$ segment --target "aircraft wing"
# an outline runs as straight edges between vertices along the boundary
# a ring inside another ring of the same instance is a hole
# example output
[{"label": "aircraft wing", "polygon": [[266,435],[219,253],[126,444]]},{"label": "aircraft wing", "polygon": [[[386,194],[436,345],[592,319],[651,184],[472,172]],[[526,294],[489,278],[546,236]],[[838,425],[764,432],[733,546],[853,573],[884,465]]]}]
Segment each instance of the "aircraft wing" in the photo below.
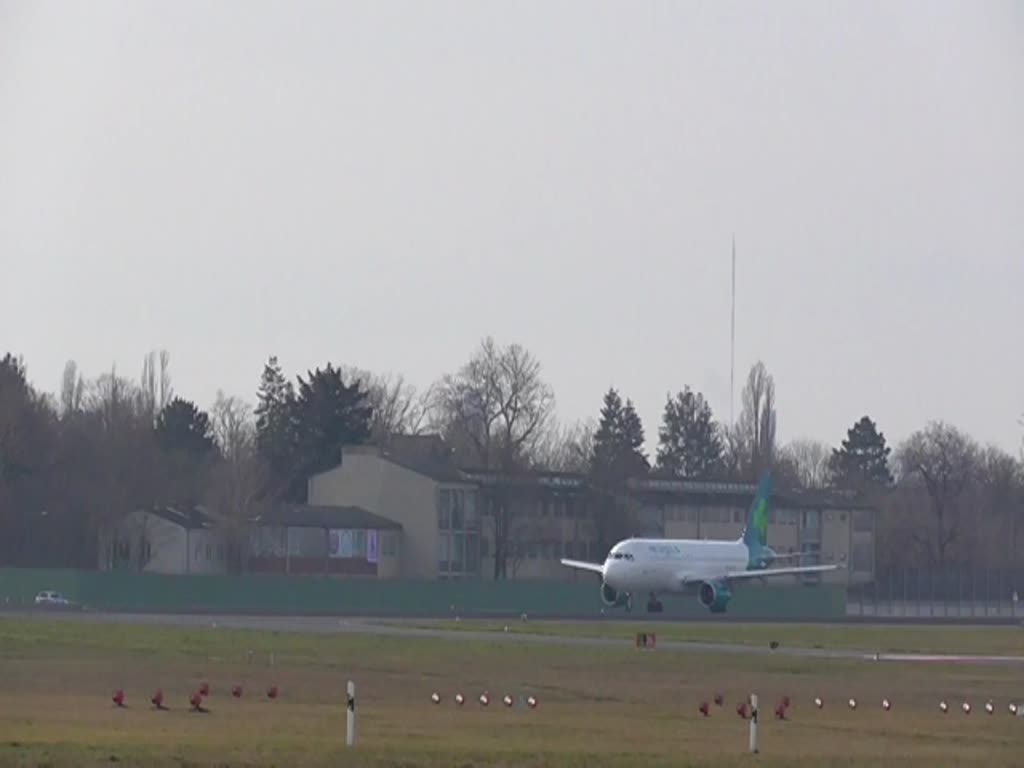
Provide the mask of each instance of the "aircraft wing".
[{"label": "aircraft wing", "polygon": [[585,570],[600,574],[603,574],[603,565],[601,564],[562,558],[560,562],[562,565],[576,569]]},{"label": "aircraft wing", "polygon": [[812,573],[838,570],[840,566],[835,564],[827,565],[794,567],[739,571],[729,573],[726,578],[732,580],[756,578],[786,575],[798,575],[804,573]]}]

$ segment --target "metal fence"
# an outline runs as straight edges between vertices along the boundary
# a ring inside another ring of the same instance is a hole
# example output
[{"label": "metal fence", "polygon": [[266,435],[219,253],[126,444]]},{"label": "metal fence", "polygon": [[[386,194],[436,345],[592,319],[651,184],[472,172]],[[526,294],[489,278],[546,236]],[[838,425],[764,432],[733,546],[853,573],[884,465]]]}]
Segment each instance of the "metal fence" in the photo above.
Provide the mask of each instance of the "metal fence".
[{"label": "metal fence", "polygon": [[918,619],[957,619],[1024,620],[1024,605],[1019,600],[1024,597],[1024,569],[1004,570],[973,570],[952,568],[947,570],[904,569],[878,573],[873,583],[851,586],[847,598],[847,615],[852,616]]}]

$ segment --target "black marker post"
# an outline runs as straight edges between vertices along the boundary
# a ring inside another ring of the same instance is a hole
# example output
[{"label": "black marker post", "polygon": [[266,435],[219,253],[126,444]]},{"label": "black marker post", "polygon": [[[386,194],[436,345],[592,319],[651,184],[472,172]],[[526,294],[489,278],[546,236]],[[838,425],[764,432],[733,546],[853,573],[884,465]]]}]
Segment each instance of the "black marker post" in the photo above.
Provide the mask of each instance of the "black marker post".
[{"label": "black marker post", "polygon": [[348,747],[353,746],[355,734],[355,687],[354,682],[350,680],[347,684],[347,726],[346,743]]}]

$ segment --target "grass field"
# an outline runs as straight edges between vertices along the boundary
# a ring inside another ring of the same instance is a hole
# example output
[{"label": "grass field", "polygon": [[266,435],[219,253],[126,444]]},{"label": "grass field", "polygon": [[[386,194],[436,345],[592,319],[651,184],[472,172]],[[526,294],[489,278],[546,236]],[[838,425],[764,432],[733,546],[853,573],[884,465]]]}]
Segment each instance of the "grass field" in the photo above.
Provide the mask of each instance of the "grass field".
[{"label": "grass field", "polygon": [[910,652],[956,654],[1024,656],[1024,629],[1018,626],[991,626],[987,627],[907,625],[755,623],[751,624],[722,623],[618,621],[558,621],[462,619],[428,620],[396,620],[379,622],[421,628],[472,631],[505,632],[527,634],[578,637],[608,637],[631,641],[639,631],[655,632],[659,640],[767,646],[773,640],[791,648],[857,649],[867,652]]},{"label": "grass field", "polygon": [[[357,635],[320,635],[0,619],[0,766],[356,766],[665,766],[751,765],[756,761],[746,753],[748,724],[735,715],[735,704],[753,690],[761,697],[760,766],[1019,765],[1024,719],[1007,715],[1007,701],[1024,700],[1024,682],[1016,667],[910,665],[635,650],[629,638],[620,648],[582,648],[515,643],[513,637],[492,642]],[[357,749],[345,750],[344,685],[351,677],[358,685]],[[210,683],[209,714],[188,713],[188,696],[204,679]],[[505,693],[536,695],[537,710],[508,710],[499,703]],[[991,629],[961,630],[956,650],[984,647]],[[794,702],[787,722],[772,719],[773,704],[785,694]],[[703,719],[696,706],[720,691],[726,704]],[[172,711],[153,712],[147,699],[160,686]],[[765,630],[760,626],[730,625],[717,630],[748,637]],[[114,688],[124,687],[128,709],[117,710],[109,699]],[[279,685],[281,697],[271,702],[263,693],[269,684]],[[492,695],[491,705],[483,710],[475,699],[485,689]],[[985,715],[981,706],[990,697],[998,707],[994,716]],[[944,698],[952,704],[950,714],[941,716],[937,703]],[[804,627],[811,639],[834,628]],[[243,699],[229,696],[233,684],[245,686]],[[451,700],[460,690],[468,700],[461,710]],[[965,698],[975,707],[970,717],[958,710]],[[888,714],[878,705],[884,695],[894,702]],[[429,702],[433,690],[444,696],[441,706]],[[822,711],[812,705],[814,695],[826,700]],[[844,704],[851,695],[859,700],[855,711]],[[675,632],[701,629],[695,625],[675,626]],[[937,638],[950,630],[929,629]]]}]

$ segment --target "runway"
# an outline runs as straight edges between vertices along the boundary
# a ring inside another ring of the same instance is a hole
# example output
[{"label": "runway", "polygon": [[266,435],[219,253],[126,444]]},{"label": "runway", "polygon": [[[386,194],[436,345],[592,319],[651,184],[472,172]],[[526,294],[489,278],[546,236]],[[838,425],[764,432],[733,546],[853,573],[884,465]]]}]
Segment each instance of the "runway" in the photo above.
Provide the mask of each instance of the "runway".
[{"label": "runway", "polygon": [[[630,641],[622,638],[570,636],[520,632],[501,632],[413,627],[371,618],[296,616],[273,616],[35,611],[0,612],[0,616],[34,619],[57,619],[76,622],[157,625],[211,629],[230,629],[321,634],[355,634],[394,637],[416,637],[457,641],[520,643],[582,647],[622,648],[633,646]],[[854,649],[834,649],[778,646],[774,647],[742,644],[666,640],[657,641],[657,649],[664,651],[712,654],[767,655],[807,658],[893,662],[1024,665],[1024,656],[951,655],[904,653],[880,653]]]}]

